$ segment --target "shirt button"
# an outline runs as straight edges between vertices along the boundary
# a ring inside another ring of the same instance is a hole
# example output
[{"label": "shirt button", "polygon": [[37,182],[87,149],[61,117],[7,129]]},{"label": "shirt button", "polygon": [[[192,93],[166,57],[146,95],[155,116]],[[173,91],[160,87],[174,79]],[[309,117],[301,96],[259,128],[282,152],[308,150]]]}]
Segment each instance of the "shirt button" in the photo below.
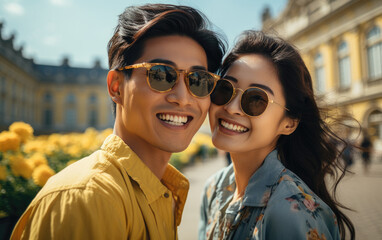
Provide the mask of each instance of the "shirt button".
[{"label": "shirt button", "polygon": [[169,193],[165,192],[167,193],[164,193],[164,197],[167,198],[169,197]]}]

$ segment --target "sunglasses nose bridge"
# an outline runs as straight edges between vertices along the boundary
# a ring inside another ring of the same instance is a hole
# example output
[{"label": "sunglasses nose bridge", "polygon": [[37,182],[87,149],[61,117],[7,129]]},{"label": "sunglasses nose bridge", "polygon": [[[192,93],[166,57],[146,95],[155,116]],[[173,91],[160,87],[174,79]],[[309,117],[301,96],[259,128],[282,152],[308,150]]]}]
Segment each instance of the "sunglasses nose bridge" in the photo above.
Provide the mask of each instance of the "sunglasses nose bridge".
[{"label": "sunglasses nose bridge", "polygon": [[[239,88],[234,88],[234,92],[232,97],[232,101],[236,96],[240,98],[240,100],[242,96],[245,91],[243,89]],[[239,96],[239,95],[238,91],[242,92],[241,93],[240,97]]]}]

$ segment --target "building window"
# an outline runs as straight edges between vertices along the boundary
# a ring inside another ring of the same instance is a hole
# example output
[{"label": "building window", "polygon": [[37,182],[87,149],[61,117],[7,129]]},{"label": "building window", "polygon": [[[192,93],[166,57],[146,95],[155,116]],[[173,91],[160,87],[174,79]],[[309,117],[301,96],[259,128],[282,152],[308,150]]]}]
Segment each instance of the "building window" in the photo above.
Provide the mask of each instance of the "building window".
[{"label": "building window", "polygon": [[98,116],[97,118],[98,113],[97,110],[93,109],[92,108],[89,112],[89,118],[88,116],[89,121],[89,123],[88,121],[89,126],[96,127],[98,124]]},{"label": "building window", "polygon": [[5,116],[5,100],[1,95],[0,97],[0,122],[3,122],[4,121],[3,116]]},{"label": "building window", "polygon": [[[47,92],[43,95],[42,104],[44,106],[43,111],[43,126],[49,128],[53,127],[53,112],[51,103],[53,103],[54,99],[52,94],[49,92]],[[30,99],[32,104],[33,104],[33,99]]]},{"label": "building window", "polygon": [[67,126],[75,126],[77,121],[76,110],[75,111],[74,107],[70,107],[72,108],[67,108],[65,114],[65,122]]},{"label": "building window", "polygon": [[6,93],[6,82],[5,77],[0,77],[0,94],[2,93]]},{"label": "building window", "polygon": [[350,87],[351,83],[351,71],[350,60],[348,44],[345,42],[343,42],[339,44],[337,51],[338,60],[339,72],[339,88],[342,89],[346,89]]},{"label": "building window", "polygon": [[373,129],[373,136],[378,137],[376,138],[382,139],[382,111],[376,110],[369,115],[368,122],[369,128]]},{"label": "building window", "polygon": [[321,54],[319,52],[314,59],[315,73],[315,77],[316,89],[317,93],[324,93],[325,91],[325,76],[324,69],[323,58]]},{"label": "building window", "polygon": [[89,98],[89,104],[97,104],[98,100],[97,95],[95,94],[91,94]]},{"label": "building window", "polygon": [[45,103],[52,103],[53,102],[53,98],[51,94],[52,93],[47,92],[47,94],[46,92],[43,98],[44,102]]},{"label": "building window", "polygon": [[74,94],[73,93],[69,93],[66,98],[66,104],[75,104],[76,102],[76,98]]},{"label": "building window", "polygon": [[76,105],[76,98],[74,94],[70,93],[69,93],[66,98],[66,105],[65,118],[65,122],[67,126],[75,126],[77,122]]},{"label": "building window", "polygon": [[11,90],[11,94],[13,95],[11,95],[13,99],[16,99],[17,97],[16,84],[12,84]]},{"label": "building window", "polygon": [[46,109],[44,110],[43,119],[43,124],[44,126],[49,128],[52,127],[53,123],[53,113],[51,109]]},{"label": "building window", "polygon": [[88,110],[89,108],[88,117],[88,122],[89,126],[96,127],[98,124],[98,116],[97,105],[98,99],[96,94],[91,94],[89,97],[88,101],[89,103]]},{"label": "building window", "polygon": [[368,67],[369,75],[369,79],[372,80],[378,79],[382,77],[382,37],[381,32],[379,27],[375,26],[366,34],[367,50]]}]

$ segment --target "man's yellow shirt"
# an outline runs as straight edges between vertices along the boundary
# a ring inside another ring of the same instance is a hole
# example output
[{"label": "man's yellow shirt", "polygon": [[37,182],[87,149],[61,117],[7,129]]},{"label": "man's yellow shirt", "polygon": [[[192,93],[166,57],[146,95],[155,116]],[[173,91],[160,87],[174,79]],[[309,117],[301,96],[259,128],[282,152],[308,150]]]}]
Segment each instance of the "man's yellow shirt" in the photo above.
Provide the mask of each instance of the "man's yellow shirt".
[{"label": "man's yellow shirt", "polygon": [[153,173],[127,145],[117,136],[112,134],[104,142],[101,149],[69,166],[51,178],[31,203],[16,225],[12,235],[11,239],[109,239],[177,239],[177,227],[180,223],[189,187],[189,182],[183,175],[169,164],[161,181]]}]

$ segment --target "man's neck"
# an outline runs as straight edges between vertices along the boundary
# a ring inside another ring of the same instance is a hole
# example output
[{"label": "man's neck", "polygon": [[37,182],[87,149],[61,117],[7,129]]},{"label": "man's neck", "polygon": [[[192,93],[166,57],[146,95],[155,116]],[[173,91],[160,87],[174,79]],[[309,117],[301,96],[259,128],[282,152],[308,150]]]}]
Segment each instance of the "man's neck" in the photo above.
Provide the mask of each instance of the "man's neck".
[{"label": "man's neck", "polygon": [[154,147],[145,141],[141,139],[134,138],[133,136],[129,136],[129,134],[123,133],[116,128],[115,127],[113,133],[121,138],[137,155],[142,161],[154,174],[158,179],[162,179],[166,169],[171,156],[171,153],[164,151]]}]

